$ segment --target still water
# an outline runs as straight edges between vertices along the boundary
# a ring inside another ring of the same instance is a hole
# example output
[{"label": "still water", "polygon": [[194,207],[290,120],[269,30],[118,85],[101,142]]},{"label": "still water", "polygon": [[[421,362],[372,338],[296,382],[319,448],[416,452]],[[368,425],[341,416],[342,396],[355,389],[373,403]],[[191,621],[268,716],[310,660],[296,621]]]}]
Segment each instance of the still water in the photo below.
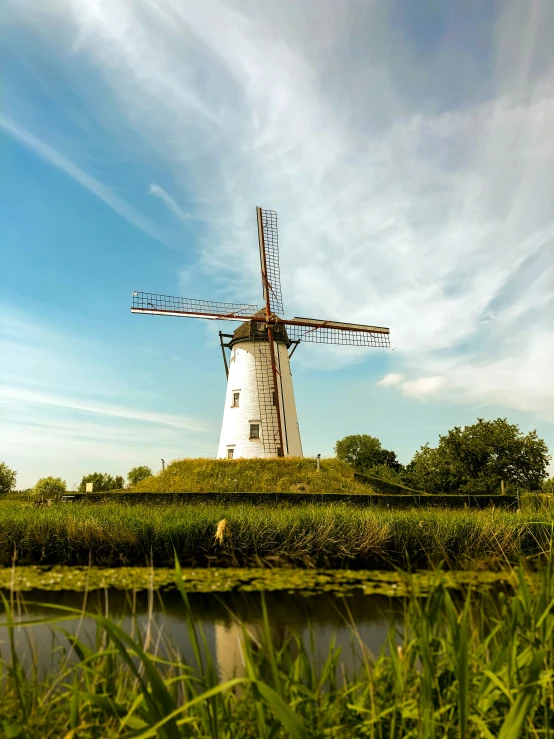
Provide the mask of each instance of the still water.
[{"label": "still water", "polygon": [[[391,625],[402,625],[404,612],[404,599],[375,595],[354,594],[344,598],[330,593],[308,596],[292,593],[268,592],[265,598],[273,642],[278,647],[285,643],[291,632],[298,634],[308,650],[312,639],[318,661],[326,658],[332,638],[341,649],[341,661],[347,674],[356,669],[360,662],[364,648],[377,655],[385,643]],[[86,596],[86,610],[93,613],[107,614],[132,636],[150,639],[149,649],[165,656],[177,652],[189,665],[194,663],[182,597],[175,591],[133,592],[110,589],[103,591],[91,591]],[[67,638],[59,628],[79,637],[80,641],[93,648],[97,643],[96,622],[90,617],[70,619],[55,625],[41,623],[30,626],[22,626],[27,622],[53,618],[57,611],[48,606],[67,606],[82,610],[85,594],[71,591],[34,591],[26,594],[24,599],[12,596],[15,625],[14,635],[18,655],[24,665],[30,666],[34,658],[41,673],[54,669],[70,646]],[[203,631],[222,680],[243,674],[241,651],[242,629],[238,622],[245,625],[254,638],[260,638],[263,626],[261,594],[249,592],[190,593],[189,601],[196,623]],[[0,626],[0,655],[7,662],[11,654],[8,631],[5,626]],[[355,622],[357,634],[349,626]],[[4,591],[5,598],[10,599],[9,592]]]}]

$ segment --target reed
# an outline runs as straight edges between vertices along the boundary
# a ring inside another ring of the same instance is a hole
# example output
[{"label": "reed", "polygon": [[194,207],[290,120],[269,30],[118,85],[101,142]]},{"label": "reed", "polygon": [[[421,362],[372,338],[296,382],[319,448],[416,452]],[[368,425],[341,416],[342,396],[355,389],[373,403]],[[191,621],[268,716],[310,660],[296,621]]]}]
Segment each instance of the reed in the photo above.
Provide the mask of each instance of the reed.
[{"label": "reed", "polygon": [[[250,506],[214,504],[160,506],[111,504],[65,505],[38,508],[5,501],[0,507],[0,566],[10,566],[15,559],[16,564],[45,564],[119,566],[123,565],[172,567],[175,552],[183,566],[296,567],[379,569],[395,567],[425,568],[439,565],[456,569],[495,568],[517,563],[522,556],[532,562],[546,559],[551,554],[554,525],[553,510],[536,513],[511,512],[503,510],[389,510],[377,508],[356,508],[345,505],[310,505],[291,507],[271,505]],[[215,536],[218,524],[226,520],[225,535]]]},{"label": "reed", "polygon": [[[368,737],[485,738],[552,737],[554,730],[554,572],[551,560],[539,573],[538,584],[531,587],[522,568],[517,571],[515,592],[496,601],[486,600],[470,590],[457,601],[439,584],[427,599],[412,597],[407,600],[403,630],[391,629],[386,647],[376,657],[365,650],[353,672],[343,670],[340,653],[331,640],[326,659],[318,663],[312,648],[291,632],[275,646],[265,608],[261,638],[253,638],[244,627],[241,647],[244,668],[232,678],[222,682],[205,637],[195,622],[177,566],[177,575],[194,658],[189,664],[169,649],[162,657],[148,628],[133,638],[105,615],[89,614],[97,621],[97,644],[92,648],[69,636],[66,657],[41,680],[35,665],[25,670],[15,647],[1,671],[0,714],[5,736],[78,739],[215,737],[221,739],[273,739],[277,737]],[[81,617],[81,611],[67,608],[48,619],[54,629],[61,629],[60,617]],[[12,642],[16,616],[4,599],[5,620]],[[358,638],[354,622],[351,636]]]}]

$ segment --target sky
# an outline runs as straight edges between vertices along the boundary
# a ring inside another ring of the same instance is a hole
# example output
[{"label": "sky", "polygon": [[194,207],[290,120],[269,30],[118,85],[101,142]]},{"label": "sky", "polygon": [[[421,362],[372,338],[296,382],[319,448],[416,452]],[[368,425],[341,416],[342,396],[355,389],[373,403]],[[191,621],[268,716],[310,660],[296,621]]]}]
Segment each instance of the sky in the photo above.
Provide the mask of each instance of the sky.
[{"label": "sky", "polygon": [[354,432],[375,435],[406,464],[422,444],[432,444],[451,427],[503,416],[526,432],[535,428],[554,452],[554,21],[552,1],[326,0],[201,0],[4,0],[0,18],[2,85],[0,100],[0,459],[18,472],[17,488],[32,486],[43,475],[62,476],[69,489],[94,470],[123,475],[140,463],[159,471],[163,459],[216,455],[226,382],[217,333],[237,324],[130,314],[132,290],[262,305],[255,206],[278,211],[283,299],[286,314],[391,327],[391,350],[301,345],[291,361],[304,454],[331,456],[336,440]]}]

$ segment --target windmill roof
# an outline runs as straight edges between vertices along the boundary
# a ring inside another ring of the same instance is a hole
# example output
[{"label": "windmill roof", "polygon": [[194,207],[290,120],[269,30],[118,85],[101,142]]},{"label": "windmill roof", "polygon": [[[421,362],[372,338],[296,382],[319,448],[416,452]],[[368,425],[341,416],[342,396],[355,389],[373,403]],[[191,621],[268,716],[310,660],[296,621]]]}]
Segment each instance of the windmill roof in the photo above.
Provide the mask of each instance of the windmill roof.
[{"label": "windmill roof", "polygon": [[[265,324],[265,320],[266,314],[265,309],[261,309],[254,314],[254,318],[261,318],[260,322],[253,320],[246,321],[239,326],[234,332],[230,345],[242,340],[261,341],[267,341],[267,328]],[[274,328],[274,341],[287,344],[287,347],[291,343],[284,325],[278,323]],[[263,321],[263,327],[259,326]]]}]

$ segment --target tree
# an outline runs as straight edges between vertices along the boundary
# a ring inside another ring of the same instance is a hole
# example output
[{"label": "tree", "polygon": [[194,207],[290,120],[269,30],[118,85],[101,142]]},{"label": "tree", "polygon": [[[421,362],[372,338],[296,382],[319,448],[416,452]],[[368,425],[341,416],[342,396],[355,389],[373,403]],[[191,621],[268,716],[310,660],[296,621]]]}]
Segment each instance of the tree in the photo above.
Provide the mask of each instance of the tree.
[{"label": "tree", "polygon": [[4,495],[10,493],[15,487],[17,474],[15,471],[8,467],[8,465],[1,461],[0,466],[0,495]]},{"label": "tree", "polygon": [[492,421],[478,420],[476,424],[464,427],[456,427],[440,438],[438,447],[434,449],[426,445],[417,452],[407,468],[405,478],[410,485],[431,492],[454,492],[480,494],[501,492],[501,482],[514,489],[535,490],[540,488],[551,458],[545,443],[534,430],[524,435],[517,425],[509,424],[505,418]]},{"label": "tree", "polygon": [[416,489],[435,493],[456,491],[457,479],[453,474],[453,465],[441,449],[430,447],[428,442],[416,452],[411,462],[407,466],[402,478],[407,484]]},{"label": "tree", "polygon": [[93,482],[93,492],[107,492],[107,491],[120,489],[124,487],[124,478],[121,476],[112,476],[107,473],[92,473],[83,477],[79,486],[78,491],[82,493],[86,492],[86,482]]},{"label": "tree", "polygon": [[546,493],[549,493],[554,494],[554,476],[544,480],[541,485],[541,489]]},{"label": "tree", "polygon": [[368,472],[373,468],[381,465],[385,465],[396,472],[400,471],[402,466],[398,461],[394,452],[387,450],[383,448],[379,439],[365,434],[360,434],[356,435],[349,435],[336,442],[335,449],[337,458],[346,462],[360,472]]},{"label": "tree", "polygon": [[130,470],[127,476],[128,481],[132,486],[147,478],[148,477],[152,476],[152,470],[147,466],[139,466]]},{"label": "tree", "polygon": [[66,482],[59,477],[51,477],[42,478],[37,482],[33,489],[33,493],[38,497],[45,498],[51,498],[61,494],[64,494],[66,490]]}]

